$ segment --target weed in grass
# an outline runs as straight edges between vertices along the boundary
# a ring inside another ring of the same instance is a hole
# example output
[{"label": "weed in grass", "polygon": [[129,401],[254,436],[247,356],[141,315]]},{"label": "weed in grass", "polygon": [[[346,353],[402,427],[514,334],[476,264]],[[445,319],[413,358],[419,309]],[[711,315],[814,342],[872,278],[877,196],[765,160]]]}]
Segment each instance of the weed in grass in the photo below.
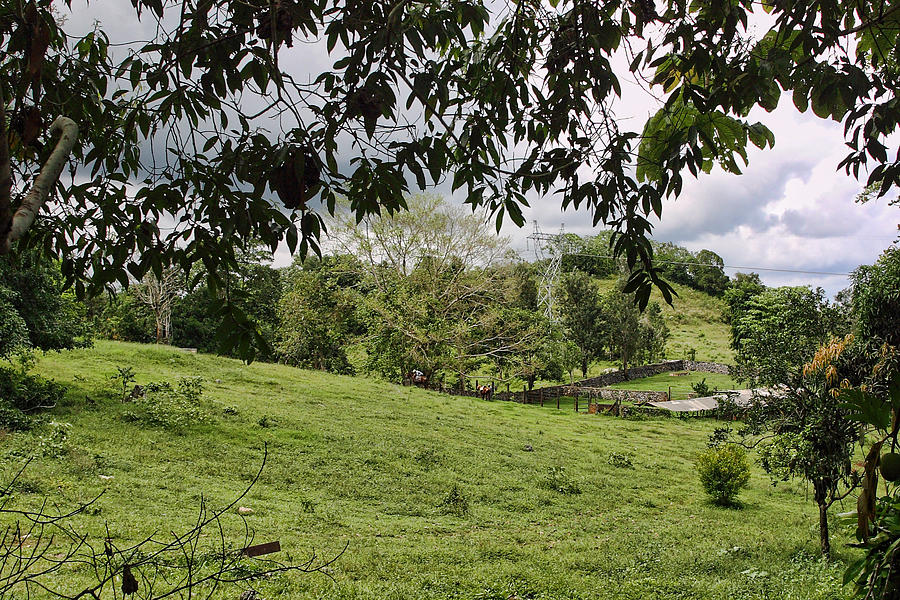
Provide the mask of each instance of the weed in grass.
[{"label": "weed in grass", "polygon": [[611,452],[608,456],[607,463],[613,467],[625,469],[633,469],[634,467],[633,462],[630,456],[624,453],[616,452]]},{"label": "weed in grass", "polygon": [[571,478],[566,472],[564,467],[560,466],[554,466],[549,468],[545,480],[545,485],[552,490],[564,494],[572,495],[581,493],[581,489],[578,483]]},{"label": "weed in grass", "polygon": [[201,379],[194,377],[186,378],[182,376],[174,387],[168,381],[148,383],[145,387],[143,395],[136,398],[131,408],[123,413],[123,420],[134,422],[147,426],[158,427],[174,431],[180,431],[192,425],[209,421],[205,411],[200,407],[199,402],[202,391]]},{"label": "weed in grass", "polygon": [[469,510],[469,501],[467,497],[457,484],[454,484],[447,494],[442,500],[440,506],[443,513],[462,517],[468,514]]},{"label": "weed in grass", "polygon": [[57,458],[68,454],[71,449],[69,441],[69,432],[71,428],[71,424],[50,421],[46,424],[44,433],[38,437],[38,448],[40,456]]}]

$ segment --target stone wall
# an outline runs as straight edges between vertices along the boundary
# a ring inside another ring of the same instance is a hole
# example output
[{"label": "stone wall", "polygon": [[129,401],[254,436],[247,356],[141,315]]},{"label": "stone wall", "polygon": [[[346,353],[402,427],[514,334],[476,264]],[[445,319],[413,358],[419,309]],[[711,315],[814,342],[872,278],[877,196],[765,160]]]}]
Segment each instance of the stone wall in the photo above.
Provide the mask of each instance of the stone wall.
[{"label": "stone wall", "polygon": [[685,360],[681,361],[683,364],[682,370],[703,372],[727,375],[731,374],[729,365],[718,363]]},{"label": "stone wall", "polygon": [[[619,400],[636,402],[645,401],[664,401],[668,399],[666,392],[607,389],[607,386],[668,372],[684,370],[724,374],[729,374],[729,366],[724,364],[698,361],[674,360],[634,367],[624,371],[617,371],[575,382],[571,385],[562,385],[539,388],[527,392],[517,391],[505,392],[497,388],[492,399],[530,403],[547,402],[560,396],[574,395],[578,389],[580,393],[612,401]],[[479,393],[475,390],[462,391],[456,388],[444,388],[436,390],[454,395],[472,397],[479,397]],[[489,378],[485,378],[484,383],[489,383]]]},{"label": "stone wall", "polygon": [[635,379],[643,378],[667,372],[682,370],[684,361],[679,360],[650,364],[631,368],[626,371],[620,370],[594,377],[578,381],[574,385],[580,387],[604,387]]}]

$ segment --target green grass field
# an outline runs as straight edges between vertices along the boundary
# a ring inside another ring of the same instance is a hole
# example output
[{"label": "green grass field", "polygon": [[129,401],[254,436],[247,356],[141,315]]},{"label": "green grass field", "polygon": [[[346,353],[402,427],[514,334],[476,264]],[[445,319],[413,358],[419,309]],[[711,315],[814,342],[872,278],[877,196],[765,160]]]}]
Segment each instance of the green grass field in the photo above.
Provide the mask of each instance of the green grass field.
[{"label": "green grass field", "polygon": [[[700,489],[693,463],[717,421],[660,419],[636,421],[443,395],[376,381],[184,353],[153,346],[98,341],[97,347],[41,357],[37,371],[73,386],[68,403],[54,410],[47,418],[72,425],[63,449],[46,445],[47,425],[0,438],[7,481],[29,455],[39,455],[20,478],[14,503],[31,507],[45,498],[65,507],[106,491],[88,514],[77,516],[77,525],[100,541],[107,527],[117,543],[159,531],[182,530],[190,526],[202,497],[217,507],[237,496],[257,470],[266,443],[270,457],[260,480],[241,503],[255,511],[246,518],[258,541],[281,540],[281,558],[332,557],[347,549],[324,575],[279,575],[253,585],[264,598],[519,599],[835,599],[848,597],[841,585],[842,566],[849,555],[846,531],[835,527],[835,563],[817,559],[816,509],[803,486],[795,482],[773,486],[756,465],[741,510],[711,506]],[[123,365],[135,368],[139,384],[191,375],[205,378],[204,406],[209,421],[176,432],[122,420],[130,405],[118,402],[108,375]],[[241,530],[238,515],[228,516],[228,539],[239,544]],[[54,583],[75,588],[83,572],[58,577]],[[633,468],[612,466],[613,452],[630,457]],[[244,586],[220,595],[234,600]]]}]

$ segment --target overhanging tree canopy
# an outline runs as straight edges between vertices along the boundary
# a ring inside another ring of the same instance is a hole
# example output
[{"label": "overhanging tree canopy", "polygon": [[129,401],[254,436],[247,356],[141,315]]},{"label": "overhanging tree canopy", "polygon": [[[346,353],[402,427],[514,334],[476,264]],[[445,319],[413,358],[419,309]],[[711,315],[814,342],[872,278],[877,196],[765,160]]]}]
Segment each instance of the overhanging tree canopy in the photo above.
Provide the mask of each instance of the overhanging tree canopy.
[{"label": "overhanging tree canopy", "polygon": [[[755,105],[772,111],[784,90],[791,90],[797,109],[844,122],[850,151],[842,165],[853,175],[870,166],[868,181],[884,193],[898,182],[900,163],[888,156],[885,137],[896,130],[900,113],[896,100],[899,6],[886,0],[737,2],[528,0],[507,4],[468,0],[132,0],[150,39],[114,45],[101,27],[82,37],[68,36],[65,20],[44,1],[9,0],[0,7],[0,247],[35,246],[61,258],[67,279],[86,292],[177,263],[185,267],[202,260],[214,284],[219,263],[234,263],[234,245],[258,238],[273,249],[284,240],[292,251],[317,250],[325,212],[343,195],[357,217],[403,209],[405,192],[450,178],[469,203],[520,224],[529,197],[559,192],[562,206],[584,207],[618,232],[613,247],[636,269],[628,286],[645,304],[652,284],[671,291],[652,266],[648,216],[662,214],[663,200],[679,195],[685,170],[695,175],[717,164],[735,173],[746,160],[748,143],[769,147],[775,140],[764,124],[747,120]],[[666,101],[638,132],[622,128],[614,112],[621,76],[648,76]],[[332,65],[316,72],[295,72],[296,63],[323,45]],[[249,325],[236,313],[223,326],[239,338]],[[56,178],[67,163],[73,174]]]}]

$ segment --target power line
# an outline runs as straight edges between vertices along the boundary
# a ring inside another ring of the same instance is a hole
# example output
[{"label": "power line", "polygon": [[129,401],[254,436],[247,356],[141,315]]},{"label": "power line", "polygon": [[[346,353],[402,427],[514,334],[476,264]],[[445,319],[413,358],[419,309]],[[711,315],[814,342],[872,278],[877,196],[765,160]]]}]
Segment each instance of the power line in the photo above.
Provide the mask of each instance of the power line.
[{"label": "power line", "polygon": [[[733,269],[739,269],[757,271],[782,272],[786,273],[807,274],[841,276],[850,276],[851,273],[830,272],[775,268],[747,266],[719,265],[704,263],[700,263],[654,259],[653,263],[660,263],[699,267],[706,266],[714,268]],[[565,252],[564,254],[571,256],[577,256],[602,259],[608,259],[615,260],[616,257],[583,253],[575,253]]]}]

